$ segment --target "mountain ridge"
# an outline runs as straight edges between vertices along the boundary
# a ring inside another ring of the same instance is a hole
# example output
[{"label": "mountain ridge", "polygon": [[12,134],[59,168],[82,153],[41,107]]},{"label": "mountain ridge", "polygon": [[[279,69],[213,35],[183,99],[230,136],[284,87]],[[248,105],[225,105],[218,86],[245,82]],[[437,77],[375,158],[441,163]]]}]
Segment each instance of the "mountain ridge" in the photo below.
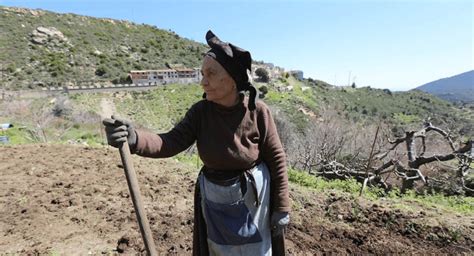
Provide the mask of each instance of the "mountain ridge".
[{"label": "mountain ridge", "polygon": [[474,103],[474,70],[464,72],[453,76],[439,79],[422,85],[415,88],[415,89],[423,91],[432,94],[448,101],[455,102]]}]

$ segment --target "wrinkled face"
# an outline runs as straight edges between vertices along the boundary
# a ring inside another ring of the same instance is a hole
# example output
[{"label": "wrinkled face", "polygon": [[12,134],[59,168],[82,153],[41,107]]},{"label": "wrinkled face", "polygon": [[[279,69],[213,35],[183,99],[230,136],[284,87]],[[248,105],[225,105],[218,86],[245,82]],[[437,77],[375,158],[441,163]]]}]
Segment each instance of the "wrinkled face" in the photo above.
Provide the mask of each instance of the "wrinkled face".
[{"label": "wrinkled face", "polygon": [[201,85],[206,94],[206,99],[225,106],[230,106],[234,104],[235,100],[238,95],[235,82],[225,69],[214,59],[212,57],[206,56],[203,61],[201,72],[202,72],[203,77],[201,81]]}]

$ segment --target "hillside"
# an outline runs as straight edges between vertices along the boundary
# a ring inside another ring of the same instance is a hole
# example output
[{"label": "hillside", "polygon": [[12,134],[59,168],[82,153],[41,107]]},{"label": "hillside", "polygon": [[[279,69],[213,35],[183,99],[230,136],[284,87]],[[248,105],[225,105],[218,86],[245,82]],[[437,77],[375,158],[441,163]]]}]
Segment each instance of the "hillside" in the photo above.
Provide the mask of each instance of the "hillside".
[{"label": "hillside", "polygon": [[[72,14],[61,14],[40,10],[0,7],[0,66],[3,70],[0,79],[0,89],[20,89],[67,85],[71,83],[95,83],[124,82],[130,69],[144,69],[163,68],[167,64],[181,63],[189,67],[200,66],[201,55],[206,49],[205,45],[182,38],[175,33],[144,24],[135,24],[127,21],[95,18]],[[418,125],[424,120],[429,120],[439,125],[448,125],[450,129],[465,135],[473,134],[472,124],[474,117],[470,109],[459,110],[448,103],[419,92],[393,93],[388,90],[380,90],[369,88],[335,88],[325,82],[311,79],[299,81],[290,76],[273,81],[269,84],[257,84],[258,88],[264,86],[269,88],[269,92],[265,100],[283,113],[299,130],[303,131],[310,120],[308,113],[314,113],[314,117],[320,117],[323,112],[330,110],[335,112],[340,117],[355,123],[372,123],[376,121],[390,122],[400,132],[409,125]],[[183,105],[178,113],[170,113],[175,121],[180,118],[189,105]],[[162,111],[157,107],[134,110],[137,115],[131,119],[140,118],[140,111]],[[143,125],[155,126],[156,122],[149,121]],[[144,98],[157,97],[157,93],[152,93]],[[184,101],[190,104],[200,98]],[[291,87],[291,91],[284,88]]]},{"label": "hillside", "polygon": [[[325,112],[331,112],[339,118],[357,124],[366,125],[376,123],[389,123],[395,134],[410,129],[416,129],[426,120],[447,128],[456,133],[469,136],[474,135],[474,110],[467,108],[461,109],[432,95],[420,91],[392,92],[387,89],[376,89],[368,87],[357,88],[347,87],[335,87],[320,81],[310,80],[299,81],[290,76],[288,79],[283,78],[268,85],[269,91],[264,100],[279,109],[299,128],[303,130],[310,119],[323,121],[321,118]],[[307,112],[313,113],[315,118],[311,118]],[[290,86],[291,90],[280,89]]]},{"label": "hillside", "polygon": [[174,64],[179,63],[189,67],[195,67],[200,66],[201,55],[206,49],[204,45],[181,37],[172,32],[159,29],[153,26],[136,24],[128,21],[96,18],[72,14],[59,14],[47,11],[4,7],[0,7],[0,65],[2,72],[0,79],[0,88],[12,89],[31,88],[65,85],[69,83],[92,83],[100,81],[109,81],[118,82],[125,81],[130,70],[135,69],[151,69],[164,68],[167,63]]},{"label": "hillside", "polygon": [[[123,253],[130,256],[143,253],[144,249],[117,150],[113,148],[38,144],[36,145],[8,146],[0,156],[0,234],[0,252],[9,255],[94,255]],[[318,190],[300,186],[293,182],[290,185],[290,196],[293,210],[287,236],[287,251],[289,255],[342,254],[428,254],[432,255],[451,254],[472,254],[474,235],[473,230],[472,200],[459,198],[448,203],[433,197],[430,202],[417,199],[358,197],[341,189],[326,187]],[[195,163],[178,162],[173,159],[147,159],[133,156],[133,160],[154,239],[159,255],[190,255],[193,223],[192,210],[194,182],[197,174]]]},{"label": "hillside", "polygon": [[431,82],[427,83],[416,88],[416,89],[432,94],[448,101],[455,102],[474,103],[474,70],[466,72],[450,77],[441,79]]}]

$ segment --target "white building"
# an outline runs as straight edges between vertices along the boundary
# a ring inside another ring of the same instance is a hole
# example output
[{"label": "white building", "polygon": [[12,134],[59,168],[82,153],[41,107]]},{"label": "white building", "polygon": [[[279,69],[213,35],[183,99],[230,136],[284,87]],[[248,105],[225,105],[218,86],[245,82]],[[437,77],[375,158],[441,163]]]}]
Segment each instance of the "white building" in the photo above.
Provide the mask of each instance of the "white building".
[{"label": "white building", "polygon": [[201,80],[201,73],[199,68],[189,69],[191,68],[176,68],[172,69],[148,70],[132,70],[129,74],[133,84],[153,85],[173,83],[179,83],[183,84],[192,83],[199,83]]},{"label": "white building", "polygon": [[291,70],[293,71],[289,71],[288,73],[296,78],[300,80],[303,80],[304,78],[304,76],[303,71],[299,70]]},{"label": "white building", "polygon": [[278,67],[271,63],[264,63],[260,64],[252,64],[252,71],[251,73],[254,80],[258,78],[258,77],[255,73],[256,70],[260,68],[261,68],[265,69],[268,73],[270,80],[278,78],[282,76],[284,72],[284,68]]}]

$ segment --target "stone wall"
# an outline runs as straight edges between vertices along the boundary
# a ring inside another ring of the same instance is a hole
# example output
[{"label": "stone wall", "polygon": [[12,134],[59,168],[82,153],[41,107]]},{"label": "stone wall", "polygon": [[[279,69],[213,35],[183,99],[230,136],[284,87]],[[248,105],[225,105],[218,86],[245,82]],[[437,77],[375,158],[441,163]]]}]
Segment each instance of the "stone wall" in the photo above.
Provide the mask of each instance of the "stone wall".
[{"label": "stone wall", "polygon": [[107,92],[128,91],[141,91],[153,89],[161,85],[135,84],[117,84],[115,85],[106,85],[100,86],[96,85],[84,86],[53,87],[48,88],[44,88],[41,90],[26,90],[12,91],[0,90],[0,100],[18,99],[37,98],[42,98],[50,96],[58,95],[64,93],[68,94],[87,93]]}]

